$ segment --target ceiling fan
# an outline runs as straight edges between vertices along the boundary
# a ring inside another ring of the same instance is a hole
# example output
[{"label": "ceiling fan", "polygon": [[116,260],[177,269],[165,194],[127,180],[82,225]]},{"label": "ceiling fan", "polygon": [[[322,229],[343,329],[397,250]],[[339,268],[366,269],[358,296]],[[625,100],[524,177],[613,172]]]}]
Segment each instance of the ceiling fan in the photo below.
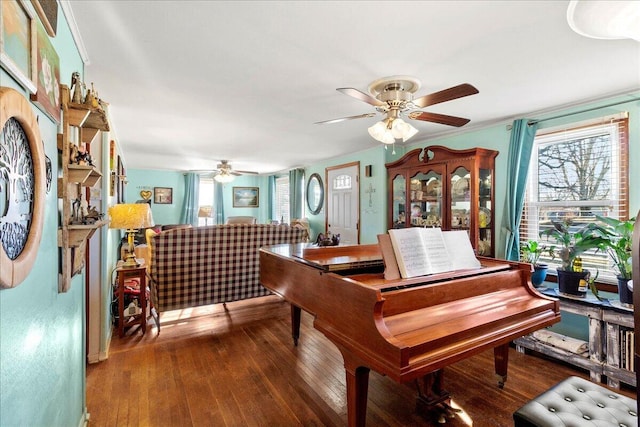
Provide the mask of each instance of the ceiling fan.
[{"label": "ceiling fan", "polygon": [[257,175],[259,172],[245,171],[239,171],[233,170],[231,165],[229,164],[228,160],[223,160],[216,166],[217,170],[214,173],[214,179],[219,182],[231,182],[235,176],[250,174]]},{"label": "ceiling fan", "polygon": [[[337,90],[342,93],[374,106],[378,112],[385,114],[385,119],[368,128],[369,134],[375,139],[386,144],[393,144],[397,138],[406,141],[418,132],[414,127],[404,121],[400,116],[404,114],[410,119],[437,123],[452,126],[461,127],[468,123],[469,119],[454,116],[428,112],[419,110],[422,108],[479,93],[475,87],[467,83],[422,96],[414,99],[414,94],[420,87],[420,81],[414,77],[398,75],[379,79],[371,83],[368,87],[368,94],[354,88],[338,88]],[[362,118],[373,117],[378,113],[367,113],[359,115],[339,118],[319,122],[315,124],[327,124]]]}]

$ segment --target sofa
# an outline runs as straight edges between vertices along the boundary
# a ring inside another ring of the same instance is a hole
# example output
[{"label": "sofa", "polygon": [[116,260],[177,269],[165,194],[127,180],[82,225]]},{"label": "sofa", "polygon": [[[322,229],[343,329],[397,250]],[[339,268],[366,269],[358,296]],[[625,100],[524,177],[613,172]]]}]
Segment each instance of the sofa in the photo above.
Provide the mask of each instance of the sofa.
[{"label": "sofa", "polygon": [[231,224],[175,229],[148,236],[149,258],[147,271],[156,323],[160,330],[159,316],[161,312],[265,296],[271,293],[259,283],[259,247],[278,244],[302,243],[308,241],[308,232],[302,227],[279,225],[253,224]]}]

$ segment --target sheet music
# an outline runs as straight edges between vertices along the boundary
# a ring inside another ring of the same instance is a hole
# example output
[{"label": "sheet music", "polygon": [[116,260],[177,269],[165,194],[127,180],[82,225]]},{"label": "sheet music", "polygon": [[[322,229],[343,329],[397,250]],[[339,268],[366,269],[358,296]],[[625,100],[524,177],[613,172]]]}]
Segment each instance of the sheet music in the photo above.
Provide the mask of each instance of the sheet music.
[{"label": "sheet music", "polygon": [[423,242],[427,257],[427,261],[430,266],[430,274],[448,271],[452,270],[453,268],[447,246],[443,237],[443,234],[440,228],[418,228]]},{"label": "sheet music", "polygon": [[475,255],[466,231],[454,231],[444,232],[439,228],[414,228],[388,230],[390,236],[400,272],[403,278],[413,277],[462,269],[479,268],[480,264]]},{"label": "sheet music", "polygon": [[446,231],[442,233],[445,244],[449,252],[450,258],[453,266],[453,270],[477,268],[482,266],[476,257],[467,232],[463,230],[456,230],[454,231]]}]

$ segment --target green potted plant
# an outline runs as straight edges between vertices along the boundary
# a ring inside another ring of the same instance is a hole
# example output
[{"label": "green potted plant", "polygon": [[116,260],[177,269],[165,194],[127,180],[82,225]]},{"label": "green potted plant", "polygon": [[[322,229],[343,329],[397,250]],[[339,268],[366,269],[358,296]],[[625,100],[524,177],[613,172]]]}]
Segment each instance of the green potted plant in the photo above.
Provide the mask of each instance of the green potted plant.
[{"label": "green potted plant", "polygon": [[603,225],[601,227],[604,232],[602,235],[605,240],[605,249],[607,254],[612,261],[617,272],[618,286],[618,292],[621,303],[628,305],[633,304],[633,294],[629,289],[627,285],[632,276],[632,264],[631,260],[632,252],[632,240],[635,218],[624,221],[609,217],[596,216],[597,220]]},{"label": "green potted plant", "polygon": [[546,248],[546,246],[534,240],[529,240],[521,244],[521,261],[529,263],[533,265],[534,271],[531,277],[531,282],[535,287],[539,287],[544,281],[546,277],[548,266],[547,264],[539,262],[539,258],[545,251],[549,251],[550,255],[554,255]]},{"label": "green potted plant", "polygon": [[[550,249],[554,258],[560,258],[561,262],[561,267],[557,269],[559,292],[571,295],[586,296],[586,286],[588,279],[589,271],[583,271],[581,266],[576,265],[576,260],[579,256],[588,251],[593,249],[600,250],[604,250],[606,246],[606,239],[602,228],[594,223],[590,223],[572,231],[573,220],[567,219],[561,222],[552,221],[552,227],[546,230],[540,232],[540,237],[545,236],[555,241],[557,245],[553,245]],[[581,281],[585,283],[581,287]]]}]

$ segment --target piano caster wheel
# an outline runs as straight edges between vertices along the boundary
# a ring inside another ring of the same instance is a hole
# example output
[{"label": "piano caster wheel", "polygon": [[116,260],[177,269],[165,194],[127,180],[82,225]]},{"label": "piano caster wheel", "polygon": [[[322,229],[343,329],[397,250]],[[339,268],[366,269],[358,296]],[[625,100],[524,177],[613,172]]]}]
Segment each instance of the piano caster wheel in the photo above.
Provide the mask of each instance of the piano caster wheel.
[{"label": "piano caster wheel", "polygon": [[504,376],[496,374],[497,382],[499,388],[502,389],[503,389],[507,379],[507,377],[506,375]]},{"label": "piano caster wheel", "polygon": [[456,414],[463,412],[461,409],[454,408],[448,404],[443,402],[438,405],[439,416],[437,422],[440,424],[445,424],[447,418],[452,419],[456,417]]}]

